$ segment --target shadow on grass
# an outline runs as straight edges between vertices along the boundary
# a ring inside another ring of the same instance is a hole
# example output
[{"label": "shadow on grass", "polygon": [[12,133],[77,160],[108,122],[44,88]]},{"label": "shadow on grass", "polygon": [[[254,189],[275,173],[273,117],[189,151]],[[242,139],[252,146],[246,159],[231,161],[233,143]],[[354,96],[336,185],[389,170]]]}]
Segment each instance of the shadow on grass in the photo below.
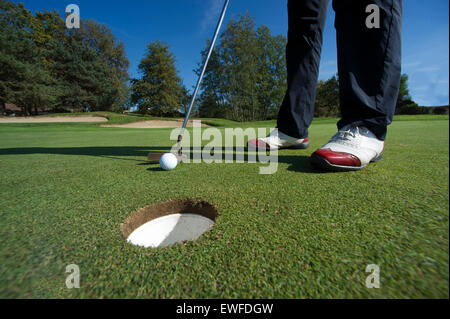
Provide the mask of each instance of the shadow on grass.
[{"label": "shadow on grass", "polygon": [[[41,154],[71,155],[84,156],[92,156],[109,158],[113,159],[140,162],[138,165],[150,165],[156,163],[147,161],[147,156],[149,152],[169,152],[172,147],[148,147],[126,146],[109,147],[109,146],[99,147],[81,147],[59,148],[42,147],[20,148],[12,148],[0,149],[0,156],[5,155],[18,155]],[[309,157],[304,155],[278,155],[278,163],[285,163],[290,165],[288,170],[291,171],[306,173],[322,173],[322,171],[317,170],[312,167],[309,161]],[[215,150],[221,152],[222,159],[224,159],[224,153],[228,152],[235,160],[238,154],[234,148],[223,148]],[[188,155],[190,159],[201,153],[201,148],[182,149]],[[243,154],[243,161],[248,162],[250,157],[249,153],[245,151]],[[162,169],[152,167],[148,170],[159,171]],[[142,157],[145,159],[125,158],[127,157]]]},{"label": "shadow on grass", "polygon": [[164,170],[159,166],[155,166],[157,167],[150,167],[147,169],[148,171],[157,172],[165,172],[165,170]]},{"label": "shadow on grass", "polygon": [[41,147],[23,148],[16,148],[0,149],[0,155],[18,155],[41,154],[71,155],[104,157],[122,160],[126,160],[142,162],[147,162],[147,160],[141,160],[122,157],[147,157],[147,154],[152,151],[170,151],[170,147],[130,147],[126,146],[110,147],[81,147],[59,148],[45,148]]},{"label": "shadow on grass", "polygon": [[316,174],[325,173],[322,171],[318,170],[311,165],[310,162],[309,156],[301,155],[297,155],[299,156],[278,156],[278,159],[279,163],[283,163],[290,164],[289,168],[288,166],[288,171],[291,171],[305,173],[312,173]]}]

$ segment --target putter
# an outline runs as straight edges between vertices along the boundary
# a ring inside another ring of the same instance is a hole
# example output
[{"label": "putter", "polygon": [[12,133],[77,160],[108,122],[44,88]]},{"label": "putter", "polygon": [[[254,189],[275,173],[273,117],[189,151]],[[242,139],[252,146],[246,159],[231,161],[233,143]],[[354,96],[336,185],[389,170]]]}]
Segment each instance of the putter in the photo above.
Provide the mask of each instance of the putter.
[{"label": "putter", "polygon": [[[177,143],[177,154],[174,154],[177,156],[178,162],[181,162],[183,158],[182,151],[181,143],[188,121],[191,112],[194,104],[204,75],[210,58],[212,53],[218,36],[225,17],[225,16],[230,0],[226,0],[218,23],[211,43],[200,75],[197,82],[195,90],[186,113],[185,118],[178,136]],[[160,158],[164,153],[153,152],[148,154],[148,161],[159,161]]]}]

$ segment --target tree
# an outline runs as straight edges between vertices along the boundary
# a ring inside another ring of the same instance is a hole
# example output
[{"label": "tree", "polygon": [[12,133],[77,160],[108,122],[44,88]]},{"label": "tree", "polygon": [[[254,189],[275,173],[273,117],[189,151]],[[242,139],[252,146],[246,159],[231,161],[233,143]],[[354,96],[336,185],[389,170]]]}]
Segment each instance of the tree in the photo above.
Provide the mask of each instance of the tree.
[{"label": "tree", "polygon": [[186,115],[192,98],[192,96],[189,91],[184,84],[182,84],[180,93],[181,95],[180,99],[181,101],[181,105],[180,112],[184,114],[182,115]]},{"label": "tree", "polygon": [[[285,54],[286,39],[282,36],[275,37],[270,34],[270,30],[264,26],[256,27],[253,19],[248,13],[230,21],[221,36],[220,41],[213,52],[202,85],[202,93],[199,99],[199,110],[200,116],[220,116],[239,121],[245,121],[262,120],[276,117],[286,89],[286,77]],[[210,42],[202,52],[203,62]],[[197,74],[201,72],[201,66],[198,67]]]},{"label": "tree", "polygon": [[32,24],[32,35],[34,43],[37,48],[39,57],[46,70],[51,73],[51,70],[57,58],[55,48],[61,43],[67,43],[67,38],[68,36],[66,27],[64,21],[56,10],[51,12],[47,11],[41,12],[37,12]]},{"label": "tree", "polygon": [[227,28],[222,35],[221,50],[221,58],[225,66],[224,71],[225,86],[223,91],[226,92],[230,107],[232,119],[239,121],[251,121],[256,119],[260,113],[258,109],[258,101],[257,88],[256,84],[258,79],[257,72],[257,42],[255,30],[255,21],[248,15],[240,16],[238,20],[233,19],[228,23]]},{"label": "tree", "polygon": [[[201,84],[202,93],[198,96],[197,101],[198,106],[197,110],[199,117],[220,117],[227,118],[226,110],[227,108],[226,98],[226,94],[224,86],[224,68],[223,64],[220,60],[219,49],[217,45],[212,53],[205,73],[203,79],[202,86]],[[205,60],[210,46],[210,41],[208,40],[205,48],[201,51],[202,61],[195,71],[199,76]]]},{"label": "tree", "polygon": [[315,117],[335,117],[339,116],[340,112],[339,97],[339,82],[337,76],[332,76],[331,78],[325,81],[319,81],[317,87],[315,105]]},{"label": "tree", "polygon": [[400,85],[399,92],[397,100],[397,105],[400,106],[406,101],[411,101],[411,97],[409,93],[409,87],[408,82],[409,78],[407,74],[402,74],[401,77],[400,81]]},{"label": "tree", "polygon": [[0,43],[3,43],[0,47],[0,102],[3,110],[6,102],[14,103],[21,106],[25,114],[30,115],[34,109],[36,114],[37,108],[48,102],[52,101],[53,98],[50,86],[52,82],[52,78],[46,71],[40,55],[39,49],[34,40],[34,35],[33,31],[36,24],[36,20],[29,10],[25,9],[22,3],[17,5],[4,1],[0,1]]},{"label": "tree", "polygon": [[286,38],[281,35],[275,37],[270,34],[270,30],[265,26],[261,26],[256,30],[257,44],[258,70],[257,73],[257,91],[259,104],[262,112],[260,119],[272,119],[277,117],[278,110],[283,100],[287,86],[286,62],[285,57]]},{"label": "tree", "polygon": [[396,106],[396,114],[419,114],[423,113],[419,106],[412,99],[409,92],[409,87],[408,82],[409,78],[407,74],[402,74],[401,76],[399,93],[398,96]]},{"label": "tree", "polygon": [[129,79],[128,70],[129,66],[129,62],[126,56],[124,44],[116,38],[109,27],[90,19],[82,20],[81,29],[71,31],[77,39],[94,50],[99,58],[97,62],[105,69],[107,78],[105,83],[109,83],[111,87],[104,88],[112,95],[107,96],[104,102],[109,104],[102,105],[101,108],[111,110],[116,109],[123,105],[127,102],[128,87],[127,83]]},{"label": "tree", "polygon": [[132,102],[138,104],[138,109],[140,113],[146,113],[161,116],[165,115],[168,116],[175,114],[179,110],[182,100],[182,91],[181,80],[178,76],[175,64],[175,57],[170,51],[168,45],[159,41],[151,43],[147,46],[147,52],[138,67],[139,71],[142,75],[141,79],[136,79],[132,80]]},{"label": "tree", "polygon": [[73,37],[69,37],[67,46],[59,46],[57,49],[58,55],[58,59],[55,65],[55,69],[59,82],[59,89],[60,93],[59,100],[59,104],[69,108],[73,111],[78,110],[104,111],[111,110],[119,95],[118,90],[114,81],[113,71],[102,64],[97,53],[94,49],[79,41]]},{"label": "tree", "polygon": [[91,20],[82,20],[82,29],[68,31],[63,20],[57,11],[36,12],[35,16],[21,4],[17,5],[8,1],[0,0],[0,113],[3,109],[6,102],[17,104],[23,108],[25,114],[37,113],[38,108],[66,109],[68,106],[72,111],[89,109],[94,110],[114,110],[126,102],[127,96],[128,67],[129,63],[126,57],[123,43],[116,39],[108,27]]}]

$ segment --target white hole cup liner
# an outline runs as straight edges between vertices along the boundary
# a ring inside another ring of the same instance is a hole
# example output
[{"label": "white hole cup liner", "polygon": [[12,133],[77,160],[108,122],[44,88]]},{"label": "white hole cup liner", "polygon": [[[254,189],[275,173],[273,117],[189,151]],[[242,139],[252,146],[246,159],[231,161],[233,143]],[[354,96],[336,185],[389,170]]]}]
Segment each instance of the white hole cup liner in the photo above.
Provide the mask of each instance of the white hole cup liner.
[{"label": "white hole cup liner", "polygon": [[185,213],[180,214],[178,213],[157,218],[145,223],[136,229],[128,236],[127,241],[131,244],[148,248],[152,248],[169,246],[180,242],[194,240],[198,239],[200,236],[214,225],[214,221],[201,215]]}]

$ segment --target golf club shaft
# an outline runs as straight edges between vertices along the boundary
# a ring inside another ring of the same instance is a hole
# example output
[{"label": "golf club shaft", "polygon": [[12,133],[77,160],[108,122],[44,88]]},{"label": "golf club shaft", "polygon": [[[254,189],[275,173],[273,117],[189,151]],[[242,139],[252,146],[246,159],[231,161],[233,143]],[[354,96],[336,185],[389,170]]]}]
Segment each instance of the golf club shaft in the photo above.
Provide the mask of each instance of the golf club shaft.
[{"label": "golf club shaft", "polygon": [[181,150],[181,146],[180,145],[187,123],[197,95],[204,75],[216,41],[222,25],[230,0],[226,0],[222,11],[221,16],[216,28],[207,56],[205,61],[194,92],[188,109],[181,129],[178,138],[178,149]]}]

